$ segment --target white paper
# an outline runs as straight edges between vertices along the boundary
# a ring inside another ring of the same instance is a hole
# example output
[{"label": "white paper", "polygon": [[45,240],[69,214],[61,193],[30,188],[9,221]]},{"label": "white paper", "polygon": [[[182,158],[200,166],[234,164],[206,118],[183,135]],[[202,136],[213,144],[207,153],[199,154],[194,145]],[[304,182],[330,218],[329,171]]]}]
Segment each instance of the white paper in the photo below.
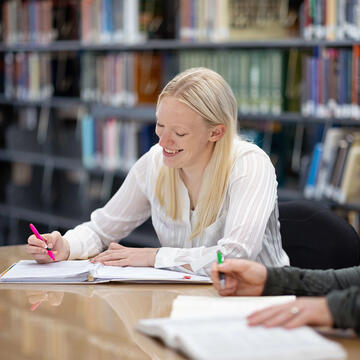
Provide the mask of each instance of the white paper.
[{"label": "white paper", "polygon": [[40,264],[33,260],[21,260],[1,277],[1,281],[22,282],[28,282],[57,281],[85,281],[86,279],[92,264],[87,260],[71,261],[51,262],[53,263]]},{"label": "white paper", "polygon": [[244,319],[235,317],[224,319],[185,319],[177,320],[168,318],[140,320],[136,328],[148,335],[161,337],[168,346],[181,350],[192,359],[208,360],[217,359],[228,360],[239,359],[255,360],[265,359],[290,360],[304,359],[311,360],[334,359],[346,359],[346,354],[341,346],[320,336],[311,328],[303,327],[292,330],[287,330],[280,328],[249,327]]},{"label": "white paper", "polygon": [[193,282],[210,282],[209,278],[205,276],[201,276],[180,272],[150,267],[133,267],[129,266],[127,267],[107,266],[101,265],[95,269],[94,276],[95,278],[119,281],[124,280],[131,280],[138,281],[136,280],[153,281],[175,281],[177,280]]},{"label": "white paper", "polygon": [[221,297],[199,296],[187,296],[179,295],[173,302],[171,318],[175,319],[208,318],[214,318],[228,316],[232,316],[245,317],[256,311],[272,305],[282,304],[290,301],[295,300],[296,296],[273,296],[251,297]]},{"label": "white paper", "polygon": [[40,264],[33,260],[22,260],[17,263],[0,277],[0,282],[86,282],[90,274],[95,281],[127,281],[150,282],[171,282],[210,283],[211,281],[208,277],[193,275],[186,273],[149,267],[128,267],[106,266],[100,263],[94,264],[87,260],[78,260],[54,262],[45,264]]}]

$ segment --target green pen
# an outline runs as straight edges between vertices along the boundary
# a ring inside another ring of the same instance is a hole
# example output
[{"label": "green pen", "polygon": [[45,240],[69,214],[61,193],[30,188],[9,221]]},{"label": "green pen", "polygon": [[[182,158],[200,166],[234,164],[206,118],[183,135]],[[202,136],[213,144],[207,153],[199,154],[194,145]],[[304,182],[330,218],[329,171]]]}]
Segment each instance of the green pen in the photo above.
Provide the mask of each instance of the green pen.
[{"label": "green pen", "polygon": [[[225,288],[225,274],[223,272],[219,272],[220,282],[221,288]],[[220,250],[218,250],[217,253],[217,260],[218,264],[222,264],[223,263],[223,259],[222,254]]]}]

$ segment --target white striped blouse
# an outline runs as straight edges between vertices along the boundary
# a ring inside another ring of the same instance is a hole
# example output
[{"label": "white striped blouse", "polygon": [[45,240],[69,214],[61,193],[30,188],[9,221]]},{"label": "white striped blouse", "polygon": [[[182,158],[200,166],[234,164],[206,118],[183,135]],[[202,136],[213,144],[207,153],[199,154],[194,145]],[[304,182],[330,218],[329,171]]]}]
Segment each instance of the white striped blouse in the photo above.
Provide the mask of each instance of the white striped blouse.
[{"label": "white striped blouse", "polygon": [[267,266],[282,266],[289,265],[288,256],[282,248],[278,216],[277,193],[277,183],[274,168],[268,156],[256,145],[244,141],[234,140],[235,161],[230,174],[225,198],[216,220],[200,234],[191,240],[189,238],[196,223],[196,210],[191,212],[189,196],[185,185],[181,183],[182,220],[175,220],[168,217],[156,198],[154,192],[157,175],[162,165],[162,148],[157,144],[138,160],[129,172],[121,187],[105,206],[92,212],[90,221],[79,225],[65,233],[64,237],[70,244],[70,259],[79,258],[84,259],[95,255],[107,248],[111,242],[118,242],[151,216],[153,225],[161,245],[156,257],[155,268],[170,268],[184,271],[182,265],[189,264],[196,274],[209,274],[210,266],[216,259],[217,250],[221,251],[225,258],[243,258],[258,261]]}]

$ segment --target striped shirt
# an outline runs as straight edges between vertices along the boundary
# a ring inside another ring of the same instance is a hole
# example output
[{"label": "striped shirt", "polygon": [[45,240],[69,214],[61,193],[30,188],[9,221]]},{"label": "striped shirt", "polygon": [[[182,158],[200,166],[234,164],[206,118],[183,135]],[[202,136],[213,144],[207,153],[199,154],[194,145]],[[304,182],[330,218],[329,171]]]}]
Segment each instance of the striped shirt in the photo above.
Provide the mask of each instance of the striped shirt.
[{"label": "striped shirt", "polygon": [[196,208],[191,212],[189,193],[182,182],[179,190],[182,207],[182,217],[179,221],[168,217],[155,196],[155,185],[158,173],[163,163],[162,148],[157,144],[138,160],[129,172],[121,187],[105,206],[92,212],[90,221],[77,226],[64,235],[70,246],[70,258],[87,258],[95,255],[104,250],[112,242],[118,242],[151,216],[153,225],[161,245],[156,257],[155,268],[170,268],[178,271],[182,265],[189,264],[196,274],[209,274],[211,264],[216,260],[216,254],[219,249],[226,258],[242,258],[254,260],[273,267],[289,265],[289,258],[282,248],[278,216],[277,193],[277,182],[274,168],[268,156],[256,145],[243,141],[235,140],[234,144],[235,160],[229,176],[228,185],[223,203],[215,221],[200,234],[190,241],[190,236],[197,222]]}]

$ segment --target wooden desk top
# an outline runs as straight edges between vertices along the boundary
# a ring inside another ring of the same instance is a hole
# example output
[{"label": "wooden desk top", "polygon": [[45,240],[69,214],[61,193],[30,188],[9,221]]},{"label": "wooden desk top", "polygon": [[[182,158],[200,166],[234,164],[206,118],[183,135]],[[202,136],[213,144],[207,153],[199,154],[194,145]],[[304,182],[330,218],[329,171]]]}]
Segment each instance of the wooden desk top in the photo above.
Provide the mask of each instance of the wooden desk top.
[{"label": "wooden desk top", "polygon": [[[97,359],[107,360],[120,359],[185,359],[181,355],[167,348],[160,342],[142,335],[135,330],[135,325],[140,318],[163,317],[169,316],[173,300],[179,295],[216,295],[212,285],[151,284],[118,284],[75,285],[0,284],[0,321],[1,325],[0,340],[1,358],[9,360],[52,359],[64,360]],[[23,246],[12,246],[8,247],[0,247],[0,272],[16,261],[28,258]],[[360,340],[356,338],[348,339],[332,338],[344,345],[348,353],[348,360],[360,359]]]}]

